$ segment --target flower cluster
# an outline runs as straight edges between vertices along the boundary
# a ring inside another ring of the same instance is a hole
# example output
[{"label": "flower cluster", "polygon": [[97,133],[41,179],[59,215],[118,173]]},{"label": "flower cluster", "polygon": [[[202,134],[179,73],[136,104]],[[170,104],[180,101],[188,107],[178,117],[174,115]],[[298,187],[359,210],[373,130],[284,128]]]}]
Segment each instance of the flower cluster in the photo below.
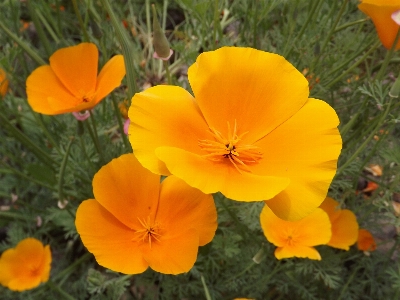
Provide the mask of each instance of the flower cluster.
[{"label": "flower cluster", "polygon": [[[138,274],[149,268],[164,274],[178,274],[189,271],[196,261],[198,249],[213,239],[217,226],[217,214],[212,193],[220,192],[228,198],[238,201],[265,201],[265,207],[261,215],[261,223],[268,240],[278,246],[275,255],[279,258],[296,256],[320,259],[319,253],[312,246],[324,244],[343,249],[355,242],[354,229],[358,232],[358,225],[351,224],[351,232],[343,233],[342,226],[355,221],[355,216],[345,210],[337,211],[333,202],[321,205],[334,175],[342,144],[338,128],[339,120],[334,110],[322,100],[309,98],[308,82],[303,75],[281,56],[250,48],[225,47],[201,54],[189,69],[188,78],[194,95],[177,86],[156,86],[134,95],[129,112],[129,138],[134,154],[125,154],[104,165],[93,177],[94,198],[83,201],[77,209],[75,224],[84,245],[93,254],[100,265],[125,274]],[[56,51],[50,58],[50,65],[38,67],[27,79],[27,94],[29,103],[35,111],[46,114],[77,113],[91,109],[120,84],[125,72],[123,56],[114,55],[97,76],[98,52],[95,44],[83,43]],[[43,89],[41,85],[44,80],[49,83],[49,89]],[[162,180],[160,175],[169,176]]]}]

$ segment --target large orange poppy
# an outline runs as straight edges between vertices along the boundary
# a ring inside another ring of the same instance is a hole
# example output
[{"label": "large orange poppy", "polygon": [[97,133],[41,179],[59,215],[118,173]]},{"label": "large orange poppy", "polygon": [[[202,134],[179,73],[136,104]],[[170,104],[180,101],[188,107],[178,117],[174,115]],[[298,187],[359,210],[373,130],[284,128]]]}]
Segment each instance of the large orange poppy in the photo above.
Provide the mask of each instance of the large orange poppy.
[{"label": "large orange poppy", "polygon": [[309,98],[308,82],[303,75],[281,56],[249,48],[224,47],[215,51],[202,53],[188,70],[188,76],[195,98],[184,89],[176,86],[155,86],[135,95],[129,111],[130,125],[129,138],[135,154],[142,165],[156,174],[168,175],[172,174],[182,179],[190,185],[206,193],[222,192],[226,197],[241,201],[265,201],[278,216],[284,219],[295,220],[307,215],[320,205],[326,196],[327,190],[336,171],[337,160],[341,147],[341,138],[337,127],[339,120],[334,110],[323,101]]},{"label": "large orange poppy", "polygon": [[115,271],[128,274],[135,274],[143,272],[149,267],[156,271],[167,274],[177,274],[189,271],[196,261],[198,248],[210,242],[214,236],[217,225],[217,216],[213,198],[190,186],[180,179],[172,175],[161,182],[159,176],[142,167],[133,154],[125,154],[102,167],[94,177],[93,184],[94,199],[83,201],[77,209],[75,225],[84,245],[93,254],[100,265]]},{"label": "large orange poppy", "polygon": [[124,59],[122,55],[116,55],[109,60],[98,74],[98,51],[96,45],[91,43],[81,43],[79,45],[63,48],[56,51],[49,59],[50,65],[41,66],[34,70],[27,79],[26,85],[28,102],[34,111],[44,114],[53,115],[71,112],[77,112],[93,108],[114,89],[120,85],[125,73]]}]

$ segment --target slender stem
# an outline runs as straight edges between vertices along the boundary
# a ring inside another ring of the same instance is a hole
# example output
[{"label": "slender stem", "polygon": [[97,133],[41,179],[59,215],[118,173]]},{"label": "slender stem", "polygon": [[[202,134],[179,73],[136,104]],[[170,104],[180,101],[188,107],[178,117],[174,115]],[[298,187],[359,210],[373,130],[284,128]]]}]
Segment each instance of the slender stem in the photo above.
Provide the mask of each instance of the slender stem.
[{"label": "slender stem", "polygon": [[217,28],[219,25],[219,10],[218,5],[219,7],[218,0],[215,0],[214,3],[214,16],[213,33],[213,41],[214,49],[218,48],[217,47]]},{"label": "slender stem", "polygon": [[384,60],[382,65],[376,77],[376,80],[380,81],[381,80],[388,65],[395,50],[400,37],[400,26],[399,28],[396,37],[391,48],[387,53]]},{"label": "slender stem", "polygon": [[3,23],[0,19],[0,28],[12,39],[32,58],[38,65],[46,65],[46,62],[33,50],[31,48],[30,44],[28,44],[26,43],[17,36],[10,31]]},{"label": "slender stem", "polygon": [[55,284],[50,280],[47,283],[48,286],[53,290],[58,292],[64,299],[69,300],[75,300],[75,298],[70,295],[57,285]]},{"label": "slender stem", "polygon": [[85,41],[87,42],[91,40],[90,39],[87,32],[81,16],[79,10],[78,5],[76,0],[72,0],[74,11],[77,18],[83,34],[84,40]]},{"label": "slender stem", "polygon": [[61,201],[65,200],[63,198],[63,190],[62,188],[64,180],[64,174],[65,170],[68,160],[69,154],[74,138],[72,137],[69,142],[67,146],[66,151],[61,164],[59,172],[58,188],[58,192],[59,200]]},{"label": "slender stem", "polygon": [[362,144],[353,154],[337,171],[337,174],[340,174],[348,165],[352,163],[352,162],[366,146],[374,136],[376,131],[381,125],[384,121],[390,110],[391,105],[392,101],[393,98],[390,98],[388,105],[385,111],[379,120],[378,124],[375,127],[371,132],[370,134],[365,140]]},{"label": "slender stem", "polygon": [[336,33],[340,31],[345,29],[354,25],[361,24],[365,22],[371,18],[366,18],[362,19],[355,21],[347,23],[341,26],[335,28],[334,33]]},{"label": "slender stem", "polygon": [[212,299],[207,286],[203,275],[201,275],[201,280],[204,290],[206,298],[206,300],[212,300]]},{"label": "slender stem", "polygon": [[27,3],[28,9],[37,33],[39,38],[45,49],[47,56],[51,56],[52,51],[49,40],[48,39],[44,31],[41,23],[39,20],[38,16],[34,7],[33,8],[32,0],[28,0]]},{"label": "slender stem", "polygon": [[172,80],[169,68],[169,62],[167,61],[163,61],[164,67],[166,72],[167,80],[168,84],[170,85],[174,84],[172,82]]},{"label": "slender stem", "polygon": [[128,98],[131,99],[137,90],[136,82],[136,78],[134,66],[136,65],[134,59],[133,54],[133,45],[130,38],[128,36],[126,31],[123,27],[121,23],[117,18],[108,0],[101,0],[104,9],[105,9],[109,16],[115,31],[117,37],[121,45],[124,58],[127,79],[128,91]]},{"label": "slender stem", "polygon": [[116,115],[117,120],[120,132],[121,132],[122,139],[124,144],[127,149],[130,149],[130,145],[126,135],[125,136],[124,129],[124,125],[122,121],[122,117],[119,111],[118,105],[116,100],[113,94],[112,93],[111,98],[113,103],[115,115]]},{"label": "slender stem", "polygon": [[53,166],[56,162],[52,159],[50,155],[45,152],[41,149],[35,144],[23,133],[18,129],[0,112],[0,118],[2,126],[7,126],[11,134],[34,153],[37,157],[40,160],[47,165],[53,169],[54,169],[54,166]]},{"label": "slender stem", "polygon": [[100,158],[101,161],[104,162],[104,159],[102,149],[100,145],[100,144],[97,131],[97,127],[95,122],[93,113],[91,111],[90,113],[90,121],[92,125],[93,129],[92,130],[91,126],[87,123],[89,130],[89,132],[92,138],[97,150],[99,154]]}]

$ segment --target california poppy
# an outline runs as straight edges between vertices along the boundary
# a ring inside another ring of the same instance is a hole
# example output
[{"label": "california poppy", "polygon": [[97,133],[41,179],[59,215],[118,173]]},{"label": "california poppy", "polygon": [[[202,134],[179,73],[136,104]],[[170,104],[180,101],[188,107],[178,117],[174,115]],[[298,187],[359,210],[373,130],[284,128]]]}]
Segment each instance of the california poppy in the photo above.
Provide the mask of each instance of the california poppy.
[{"label": "california poppy", "polygon": [[3,98],[6,94],[8,90],[9,81],[8,80],[5,72],[1,67],[0,70],[0,99]]},{"label": "california poppy", "polygon": [[332,236],[330,240],[327,244],[332,247],[341,249],[346,250],[357,241],[359,228],[356,216],[353,212],[347,209],[339,209],[339,203],[333,199],[328,196],[320,206],[329,216],[332,227]]},{"label": "california poppy", "polygon": [[18,243],[16,247],[8,250],[4,251],[0,258],[0,284],[14,291],[22,291],[32,289],[38,286],[42,282],[47,282],[49,278],[52,258],[49,244],[44,246],[40,241],[34,238],[26,238]]},{"label": "california poppy", "polygon": [[376,250],[376,243],[373,236],[372,235],[368,230],[364,229],[359,229],[358,239],[357,244],[358,249],[362,251],[372,251]]},{"label": "california poppy", "polygon": [[[392,14],[400,9],[400,0],[363,0],[358,6],[359,9],[366,14],[371,18],[374,24],[377,31],[379,37],[384,47],[390,50],[394,42],[397,34],[400,27],[392,18]],[[396,43],[395,49],[400,49],[400,40]]]},{"label": "california poppy", "polygon": [[[219,50],[201,53],[196,62],[189,68],[188,76],[195,98],[184,89],[176,86],[159,85],[134,95],[129,112],[130,124],[129,138],[137,158],[144,167],[157,174],[168,175],[172,174],[182,179],[190,185],[206,193],[220,192],[230,199],[242,201],[265,201],[280,218],[291,220],[297,220],[312,212],[324,199],[337,167],[337,160],[341,147],[341,138],[337,127],[339,120],[334,110],[324,101],[309,98],[308,82],[303,75],[281,56],[249,48],[224,47]],[[299,194],[303,200],[298,202]]]},{"label": "california poppy", "polygon": [[115,271],[128,274],[135,274],[143,272],[149,267],[158,272],[169,274],[177,274],[189,271],[196,261],[198,248],[210,242],[214,236],[217,225],[217,216],[213,198],[190,186],[175,176],[171,176],[165,179],[160,184],[160,176],[153,173],[142,167],[133,154],[125,154],[102,167],[93,179],[93,190],[95,198],[84,201],[78,207],[75,224],[84,245],[93,254],[100,265]]},{"label": "california poppy", "polygon": [[56,51],[50,58],[50,65],[41,66],[34,70],[28,78],[26,84],[28,102],[34,111],[44,114],[53,115],[71,112],[76,112],[91,109],[95,106],[113,90],[120,85],[125,73],[124,59],[122,55],[115,55],[107,62],[98,75],[98,51],[96,45],[91,43],[81,43],[79,45],[63,48]]},{"label": "california poppy", "polygon": [[331,224],[328,215],[320,208],[315,209],[312,213],[299,221],[286,221],[277,217],[268,206],[265,206],[261,212],[260,219],[262,229],[268,241],[278,247],[275,251],[275,257],[279,259],[295,257],[306,258],[317,260],[321,260],[321,256],[314,246],[327,244],[331,237]]}]

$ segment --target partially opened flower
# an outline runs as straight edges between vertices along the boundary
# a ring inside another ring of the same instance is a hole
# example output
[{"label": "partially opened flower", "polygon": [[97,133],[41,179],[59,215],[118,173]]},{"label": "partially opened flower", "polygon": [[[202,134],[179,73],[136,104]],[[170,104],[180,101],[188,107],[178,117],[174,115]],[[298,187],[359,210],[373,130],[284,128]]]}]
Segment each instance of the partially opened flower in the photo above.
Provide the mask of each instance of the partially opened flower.
[{"label": "partially opened flower", "polygon": [[44,246],[40,241],[34,238],[26,238],[18,243],[16,247],[3,252],[0,258],[0,284],[14,291],[22,291],[31,289],[37,287],[42,282],[47,282],[49,278],[52,258],[49,244]]},{"label": "partially opened flower", "polygon": [[301,220],[292,222],[283,220],[277,217],[267,205],[266,205],[261,212],[260,219],[262,229],[268,241],[278,247],[275,251],[275,258],[280,259],[295,257],[306,258],[317,260],[321,260],[321,256],[314,246],[327,244],[331,237],[331,224],[328,215],[320,208],[315,209],[313,212]]},{"label": "partially opened flower", "polygon": [[0,99],[2,99],[6,94],[8,90],[9,81],[8,80],[5,72],[1,67],[0,70]]},{"label": "partially opened flower", "polygon": [[318,207],[325,197],[331,181],[335,173],[337,160],[341,147],[341,140],[337,127],[339,122],[335,111],[323,101],[308,98],[309,91],[307,79],[281,56],[249,48],[224,47],[215,51],[202,53],[188,70],[188,76],[195,98],[181,87],[162,85],[150,88],[134,96],[129,112],[130,124],[129,138],[136,156],[143,166],[157,174],[167,175],[172,174],[205,193],[221,192],[228,198],[241,201],[265,201],[280,218],[293,220],[302,218]]},{"label": "partially opened flower", "polygon": [[26,85],[28,102],[34,111],[44,114],[51,115],[61,114],[71,112],[76,112],[91,109],[95,106],[113,90],[120,85],[125,73],[124,59],[122,55],[116,55],[109,60],[98,74],[98,51],[96,45],[91,43],[81,43],[79,45],[63,48],[56,51],[49,59],[50,65],[41,66],[35,69],[27,79]]},{"label": "partially opened flower", "polygon": [[93,190],[95,199],[83,201],[77,209],[75,225],[84,245],[93,254],[100,265],[115,271],[128,274],[135,274],[143,272],[149,267],[158,272],[169,274],[177,274],[189,271],[194,264],[197,257],[198,247],[209,243],[214,236],[217,225],[217,219],[216,210],[212,196],[204,194],[200,191],[191,187],[175,176],[171,176],[160,182],[160,177],[142,167],[133,154],[126,154],[112,161],[100,169],[93,179]]},{"label": "partially opened flower", "polygon": [[328,196],[320,206],[328,215],[332,226],[332,236],[330,240],[327,244],[332,247],[341,249],[346,250],[357,241],[359,228],[356,216],[353,212],[347,209],[339,209],[339,203],[333,199]]},{"label": "partially opened flower", "polygon": [[376,250],[376,243],[373,236],[372,235],[368,230],[364,229],[359,229],[358,239],[357,244],[358,249],[362,251],[372,251]]},{"label": "partially opened flower", "polygon": [[[379,37],[384,47],[390,50],[394,42],[397,34],[400,27],[392,18],[392,14],[400,10],[400,0],[363,0],[358,6],[359,9],[366,14],[371,18],[374,24],[377,31]],[[400,40],[396,43],[395,49],[400,49]]]}]

